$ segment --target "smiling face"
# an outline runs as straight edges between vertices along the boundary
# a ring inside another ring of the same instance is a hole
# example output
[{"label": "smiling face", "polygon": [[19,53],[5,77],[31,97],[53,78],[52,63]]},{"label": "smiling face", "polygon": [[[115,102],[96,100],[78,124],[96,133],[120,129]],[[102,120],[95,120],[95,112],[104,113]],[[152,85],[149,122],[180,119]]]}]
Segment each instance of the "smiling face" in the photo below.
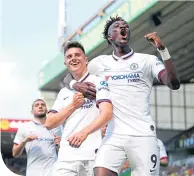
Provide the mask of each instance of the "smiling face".
[{"label": "smiling face", "polygon": [[123,46],[128,45],[130,38],[130,32],[128,24],[123,20],[120,20],[116,21],[109,27],[108,32],[108,39],[110,43],[115,45],[118,46]]},{"label": "smiling face", "polygon": [[74,77],[75,78],[76,78],[80,79],[87,71],[87,66],[88,62],[87,58],[84,53],[82,49],[78,47],[72,47],[68,49],[67,49],[65,53],[65,64],[70,72],[71,72]]}]

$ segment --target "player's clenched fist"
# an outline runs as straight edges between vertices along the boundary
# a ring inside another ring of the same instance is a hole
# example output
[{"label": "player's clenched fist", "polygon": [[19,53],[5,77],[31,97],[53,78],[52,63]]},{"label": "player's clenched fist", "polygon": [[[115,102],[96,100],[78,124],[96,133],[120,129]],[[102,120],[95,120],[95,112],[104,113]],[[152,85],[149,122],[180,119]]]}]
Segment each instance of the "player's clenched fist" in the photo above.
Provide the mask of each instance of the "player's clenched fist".
[{"label": "player's clenched fist", "polygon": [[150,42],[151,42],[152,45],[160,50],[164,50],[165,47],[157,33],[158,32],[154,32],[152,33],[146,34],[144,37]]},{"label": "player's clenched fist", "polygon": [[73,97],[73,99],[72,103],[75,108],[79,108],[80,107],[84,104],[85,100],[83,94],[79,92],[76,92]]}]

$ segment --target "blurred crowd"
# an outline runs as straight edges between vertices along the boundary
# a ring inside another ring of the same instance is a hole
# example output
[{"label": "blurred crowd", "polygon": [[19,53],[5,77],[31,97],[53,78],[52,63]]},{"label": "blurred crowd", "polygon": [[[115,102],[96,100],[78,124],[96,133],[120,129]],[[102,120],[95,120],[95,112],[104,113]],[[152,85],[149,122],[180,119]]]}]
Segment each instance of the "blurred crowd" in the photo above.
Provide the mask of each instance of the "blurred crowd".
[{"label": "blurred crowd", "polygon": [[8,168],[11,171],[16,174],[20,175],[25,176],[26,170],[26,165],[27,163],[26,156],[20,158],[4,157],[3,159],[5,164]]}]

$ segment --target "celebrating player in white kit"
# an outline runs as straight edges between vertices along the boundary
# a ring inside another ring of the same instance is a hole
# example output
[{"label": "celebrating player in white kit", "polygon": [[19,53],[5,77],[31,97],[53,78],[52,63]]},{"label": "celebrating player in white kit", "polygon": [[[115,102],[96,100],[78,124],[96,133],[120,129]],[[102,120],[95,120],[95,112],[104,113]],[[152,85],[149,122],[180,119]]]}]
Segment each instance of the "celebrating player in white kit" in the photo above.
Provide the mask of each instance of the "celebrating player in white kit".
[{"label": "celebrating player in white kit", "polygon": [[[158,176],[159,172],[159,148],[156,136],[156,129],[155,124],[150,114],[150,109],[149,100],[154,78],[156,78],[163,84],[174,90],[179,89],[180,83],[168,51],[157,34],[156,32],[145,35],[145,38],[151,42],[157,49],[161,55],[163,62],[160,61],[156,56],[147,54],[135,53],[132,48],[129,47],[130,33],[129,27],[126,21],[119,17],[109,19],[105,26],[103,34],[108,43],[112,45],[113,51],[112,55],[103,55],[93,59],[88,66],[90,73],[106,79],[109,85],[111,97],[113,105],[113,117],[108,126],[102,145],[98,151],[95,163],[95,172],[96,176],[107,176],[118,175],[121,167],[128,157],[131,167],[133,176]],[[95,92],[91,85],[87,83],[83,84],[72,80],[70,86],[76,90],[81,91],[85,96],[89,95],[95,95]],[[69,78],[65,78],[66,86],[69,81]]]},{"label": "celebrating player in white kit", "polygon": [[47,130],[44,126],[46,119],[47,109],[45,101],[41,99],[36,99],[38,100],[35,100],[32,106],[32,114],[34,115],[34,119],[31,121],[26,123],[19,127],[14,140],[13,151],[13,156],[15,157],[19,157],[23,152],[24,148],[25,148],[27,155],[27,163],[26,176],[51,176],[52,174],[52,170],[53,166],[57,159],[57,151],[56,144],[60,143],[56,143],[62,133],[62,131],[61,127],[59,127],[51,131]]},{"label": "celebrating player in white kit", "polygon": [[52,128],[64,123],[64,128],[59,150],[58,159],[55,170],[53,174],[55,176],[61,175],[68,176],[92,176],[93,174],[94,161],[96,153],[96,151],[99,147],[101,143],[101,133],[100,128],[108,123],[108,122],[112,117],[112,104],[109,98],[109,90],[108,85],[105,81],[98,77],[94,75],[90,75],[87,70],[88,61],[83,47],[77,42],[68,42],[64,48],[65,62],[68,69],[72,74],[75,79],[80,82],[91,81],[96,87],[96,101],[94,100],[84,99],[82,94],[66,88],[61,89],[53,106],[50,111],[46,124],[46,128]]}]

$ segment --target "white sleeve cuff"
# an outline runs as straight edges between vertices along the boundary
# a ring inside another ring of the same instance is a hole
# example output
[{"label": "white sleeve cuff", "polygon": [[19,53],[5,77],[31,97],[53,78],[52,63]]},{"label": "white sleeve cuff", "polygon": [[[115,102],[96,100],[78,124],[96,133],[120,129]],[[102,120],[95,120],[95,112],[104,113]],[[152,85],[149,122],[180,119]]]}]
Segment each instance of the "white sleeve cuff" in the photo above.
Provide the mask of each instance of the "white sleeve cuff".
[{"label": "white sleeve cuff", "polygon": [[69,85],[71,89],[73,89],[73,85],[77,82],[76,80],[72,80]]},{"label": "white sleeve cuff", "polygon": [[161,50],[157,49],[159,52],[163,61],[169,60],[171,57],[169,53],[167,48],[163,49],[165,50]]}]

